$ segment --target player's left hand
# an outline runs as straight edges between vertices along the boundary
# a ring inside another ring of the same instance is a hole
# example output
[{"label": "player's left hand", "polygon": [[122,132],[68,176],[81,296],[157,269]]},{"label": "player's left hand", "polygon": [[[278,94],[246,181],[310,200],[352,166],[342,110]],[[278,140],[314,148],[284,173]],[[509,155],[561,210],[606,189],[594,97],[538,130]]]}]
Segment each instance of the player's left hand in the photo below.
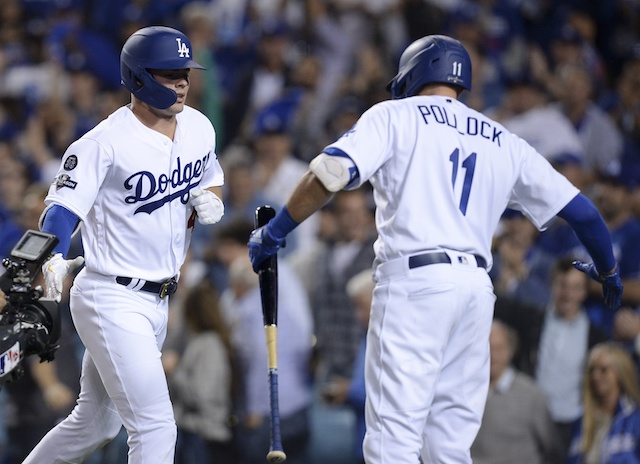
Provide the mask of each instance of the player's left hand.
[{"label": "player's left hand", "polygon": [[84,263],[84,258],[79,256],[72,260],[65,260],[60,252],[54,255],[42,265],[42,271],[45,282],[46,292],[46,297],[60,302],[64,281],[69,273]]},{"label": "player's left hand", "polygon": [[593,263],[584,263],[580,261],[574,261],[573,264],[575,268],[587,274],[594,280],[602,285],[603,289],[603,295],[606,305],[609,309],[616,310],[620,307],[623,290],[623,286],[618,271],[618,266],[616,265],[615,271],[611,274],[600,274]]},{"label": "player's left hand", "polygon": [[204,190],[199,187],[195,187],[190,192],[190,197],[189,201],[192,207],[196,210],[199,223],[205,225],[214,224],[220,221],[224,214],[224,205],[221,199],[215,194],[209,190]]},{"label": "player's left hand", "polygon": [[261,263],[273,255],[283,246],[285,239],[283,238],[279,239],[274,237],[269,231],[268,224],[266,225],[254,230],[251,234],[248,244],[250,257],[254,271],[258,272]]}]

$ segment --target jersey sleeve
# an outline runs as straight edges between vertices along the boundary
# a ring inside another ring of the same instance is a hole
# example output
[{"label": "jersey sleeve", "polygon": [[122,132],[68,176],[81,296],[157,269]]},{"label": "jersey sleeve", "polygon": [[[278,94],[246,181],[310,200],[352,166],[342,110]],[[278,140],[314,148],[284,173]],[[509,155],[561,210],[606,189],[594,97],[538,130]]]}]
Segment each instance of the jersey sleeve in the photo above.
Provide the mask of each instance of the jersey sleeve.
[{"label": "jersey sleeve", "polygon": [[223,171],[216,153],[216,134],[215,129],[208,118],[201,113],[196,112],[197,117],[194,118],[194,125],[201,133],[205,138],[205,145],[210,147],[209,156],[209,160],[205,169],[199,186],[204,189],[212,187],[218,187],[224,185],[224,176]]},{"label": "jersey sleeve", "polygon": [[58,204],[65,207],[84,221],[94,203],[100,187],[113,163],[112,154],[94,139],[81,138],[69,146],[62,159],[60,167],[45,199],[45,205]]},{"label": "jersey sleeve", "polygon": [[391,127],[389,110],[383,105],[378,104],[366,111],[359,119],[353,127],[332,144],[325,149],[329,153],[338,149],[352,159],[358,169],[359,177],[355,183],[349,185],[350,189],[357,188],[371,178],[374,174],[388,159],[390,152],[389,148],[392,142],[389,128]]},{"label": "jersey sleeve", "polygon": [[541,231],[545,230],[558,213],[580,192],[567,178],[560,173],[541,155],[531,147],[525,144],[523,161],[520,174],[514,186],[508,207],[520,211]]},{"label": "jersey sleeve", "polygon": [[200,186],[204,189],[212,187],[216,187],[224,185],[224,176],[222,168],[220,164],[217,156],[212,149],[210,156],[209,162],[203,174]]}]

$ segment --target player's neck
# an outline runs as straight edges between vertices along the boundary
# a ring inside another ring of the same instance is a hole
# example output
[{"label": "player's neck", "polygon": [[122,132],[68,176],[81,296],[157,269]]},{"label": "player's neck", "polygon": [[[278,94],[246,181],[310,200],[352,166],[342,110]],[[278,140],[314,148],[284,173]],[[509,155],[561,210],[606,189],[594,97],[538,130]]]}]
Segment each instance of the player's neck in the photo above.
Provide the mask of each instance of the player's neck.
[{"label": "player's neck", "polygon": [[453,98],[457,99],[458,95],[457,91],[453,87],[446,85],[433,84],[425,86],[420,92],[419,95],[430,96],[441,96]]},{"label": "player's neck", "polygon": [[137,103],[139,104],[132,103],[129,107],[138,120],[151,129],[164,135],[173,140],[177,125],[176,115],[165,111],[156,109],[144,104]]}]

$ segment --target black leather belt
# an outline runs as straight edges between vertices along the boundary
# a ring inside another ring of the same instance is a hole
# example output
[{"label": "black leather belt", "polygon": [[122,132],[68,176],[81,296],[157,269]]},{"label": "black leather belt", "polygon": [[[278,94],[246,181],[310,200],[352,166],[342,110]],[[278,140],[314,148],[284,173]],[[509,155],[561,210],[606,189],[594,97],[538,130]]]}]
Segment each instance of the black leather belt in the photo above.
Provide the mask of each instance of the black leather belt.
[{"label": "black leather belt", "polygon": [[[138,290],[156,294],[161,298],[172,295],[176,292],[178,284],[176,279],[173,277],[163,282],[158,282],[146,281],[143,286],[138,289]],[[128,286],[134,279],[128,277],[116,276],[116,282],[124,286]]]},{"label": "black leather belt", "polygon": [[[450,256],[444,252],[432,252],[411,256],[409,258],[409,268],[412,269],[432,264],[445,263],[452,263]],[[474,255],[478,267],[486,269],[487,265],[486,260],[482,257],[478,255]],[[460,256],[459,259],[465,259],[464,256]]]}]

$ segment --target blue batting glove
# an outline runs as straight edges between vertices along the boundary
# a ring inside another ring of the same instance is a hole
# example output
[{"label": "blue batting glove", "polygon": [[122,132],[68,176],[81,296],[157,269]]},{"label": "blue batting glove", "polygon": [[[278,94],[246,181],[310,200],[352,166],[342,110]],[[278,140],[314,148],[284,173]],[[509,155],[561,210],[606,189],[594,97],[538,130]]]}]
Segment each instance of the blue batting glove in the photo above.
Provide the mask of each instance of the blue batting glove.
[{"label": "blue batting glove", "polygon": [[251,234],[248,244],[249,250],[249,256],[252,263],[253,270],[257,273],[259,270],[261,264],[270,257],[277,253],[278,250],[283,246],[285,239],[280,237],[280,239],[273,237],[269,230],[269,224],[266,225],[254,230]]},{"label": "blue batting glove", "polygon": [[623,286],[618,272],[617,265],[615,272],[611,274],[602,274],[598,272],[593,263],[584,263],[580,261],[574,261],[573,264],[575,268],[585,273],[594,280],[600,283],[603,288],[603,295],[606,305],[609,309],[616,310],[620,307],[623,290]]}]

